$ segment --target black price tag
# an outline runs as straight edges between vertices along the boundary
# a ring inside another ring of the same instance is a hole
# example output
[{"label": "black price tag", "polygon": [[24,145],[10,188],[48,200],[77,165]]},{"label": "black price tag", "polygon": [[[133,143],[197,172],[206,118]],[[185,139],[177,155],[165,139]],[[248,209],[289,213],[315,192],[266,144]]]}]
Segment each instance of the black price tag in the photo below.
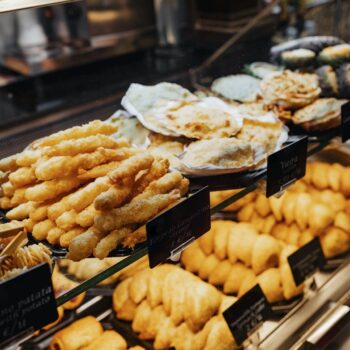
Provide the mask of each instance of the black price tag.
[{"label": "black price tag", "polygon": [[320,242],[319,237],[317,237],[299,249],[288,257],[288,260],[296,285],[299,285],[304,282],[307,277],[308,277],[319,268],[323,267],[326,262],[321,246]]},{"label": "black price tag", "polygon": [[267,173],[266,196],[269,197],[283,190],[305,175],[307,154],[307,136],[294,136],[289,139],[291,143],[285,147],[269,156],[267,163]]},{"label": "black price tag", "polygon": [[230,307],[224,311],[223,315],[232,333],[237,344],[241,345],[260,324],[265,320],[271,317],[272,313],[271,307],[262,291],[260,286],[258,284],[245,294],[236,302]]},{"label": "black price tag", "polygon": [[150,221],[146,224],[149,259],[150,267],[152,268],[178,253],[182,251],[187,245],[200,236],[210,230],[210,201],[208,188],[205,187],[181,202],[169,210]]},{"label": "black price tag", "polygon": [[342,142],[345,142],[350,139],[350,101],[341,106],[341,119],[342,117],[341,126],[341,130]]},{"label": "black price tag", "polygon": [[4,281],[0,283],[0,343],[13,337],[26,330],[37,330],[54,321],[58,318],[57,309],[51,278],[51,271],[49,265],[45,263],[32,268],[22,274]]}]

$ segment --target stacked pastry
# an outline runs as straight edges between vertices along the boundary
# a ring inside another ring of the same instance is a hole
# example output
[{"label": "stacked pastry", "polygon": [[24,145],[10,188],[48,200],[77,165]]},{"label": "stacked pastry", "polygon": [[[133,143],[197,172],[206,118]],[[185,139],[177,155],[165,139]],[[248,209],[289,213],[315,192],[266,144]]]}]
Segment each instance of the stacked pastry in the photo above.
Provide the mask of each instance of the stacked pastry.
[{"label": "stacked pastry", "polygon": [[[161,211],[173,204],[187,192],[188,182],[177,172],[168,174],[169,164],[167,160],[157,159],[147,153],[130,147],[125,139],[114,140],[108,136],[117,131],[115,126],[96,120],[85,125],[65,130],[36,141],[21,153],[0,161],[0,170],[8,174],[8,181],[2,184],[3,195],[0,199],[0,209],[10,209],[6,215],[8,219],[22,220],[27,230],[38,240],[45,240],[54,245],[59,245],[69,250],[69,259],[80,260],[93,254],[99,258],[104,258],[125,238]],[[135,244],[140,239],[144,239],[144,235],[138,232],[130,244]]]},{"label": "stacked pastry", "polygon": [[126,340],[117,332],[113,330],[104,330],[100,322],[95,318],[91,316],[88,316],[72,323],[72,324],[56,333],[53,337],[50,345],[50,349],[55,350],[63,350],[67,349],[74,350],[103,350],[107,349],[112,350],[143,350],[141,346],[128,347]]},{"label": "stacked pastry", "polygon": [[154,349],[167,349],[172,346],[179,350],[204,350],[215,349],[230,350],[236,348],[232,335],[221,313],[237,300],[233,297],[225,297],[214,287],[202,281],[192,274],[174,265],[165,264],[152,269],[147,269],[139,272],[132,277],[125,280],[118,285],[113,294],[113,306],[119,319],[131,321],[133,331],[137,333],[141,339],[154,340]]},{"label": "stacked pastry", "polygon": [[269,234],[289,244],[300,246],[304,245],[315,237],[319,235],[325,256],[329,258],[345,252],[350,248],[350,203],[347,197],[350,195],[348,178],[349,169],[338,164],[312,163],[308,166],[306,176],[289,189],[279,198],[272,197],[268,199],[262,195],[257,195],[255,201],[247,204],[241,208],[237,215],[238,220],[244,222],[250,222],[258,231]]},{"label": "stacked pastry", "polygon": [[225,294],[233,294],[240,297],[256,284],[259,283],[268,300],[272,303],[289,299],[303,292],[303,286],[296,287],[286,258],[298,248],[287,245],[268,235],[259,233],[251,224],[217,220],[213,222],[211,230],[189,246],[183,253],[181,257],[181,262],[187,270],[197,274],[202,279],[218,287],[222,287]]}]

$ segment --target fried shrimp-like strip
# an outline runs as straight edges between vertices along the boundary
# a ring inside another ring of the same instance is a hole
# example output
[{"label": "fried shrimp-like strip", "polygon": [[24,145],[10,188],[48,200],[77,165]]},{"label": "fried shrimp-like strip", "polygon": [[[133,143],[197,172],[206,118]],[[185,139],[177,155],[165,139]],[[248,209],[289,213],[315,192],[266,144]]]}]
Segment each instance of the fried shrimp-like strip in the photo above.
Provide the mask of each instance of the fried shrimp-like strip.
[{"label": "fried shrimp-like strip", "polygon": [[46,137],[33,142],[31,147],[34,149],[40,148],[46,146],[52,146],[64,141],[73,139],[74,140],[87,137],[93,135],[99,134],[110,135],[117,131],[117,127],[111,124],[105,123],[99,120],[95,120],[81,126],[77,126],[58,132]]},{"label": "fried shrimp-like strip", "polygon": [[23,188],[19,188],[14,191],[13,196],[11,200],[11,204],[15,206],[19,205],[28,201],[26,197],[26,190],[30,188],[28,187],[21,187]]},{"label": "fried shrimp-like strip", "polygon": [[36,182],[36,178],[34,169],[31,167],[21,167],[16,170],[9,175],[9,180],[13,186],[17,188],[25,186],[32,184]]},{"label": "fried shrimp-like strip", "polygon": [[29,215],[30,219],[31,219],[38,222],[42,221],[48,218],[48,208],[49,208],[51,204],[42,204],[37,207],[38,208],[33,209]]},{"label": "fried shrimp-like strip", "polygon": [[132,229],[127,227],[123,227],[123,228],[115,230],[110,233],[99,241],[96,247],[93,251],[93,255],[97,258],[102,259],[106,258],[109,254],[110,252],[114,250],[123,238],[124,238],[133,231]]},{"label": "fried shrimp-like strip", "polygon": [[80,227],[75,227],[61,235],[59,241],[61,246],[65,248],[67,248],[70,244],[72,240],[80,235],[85,231],[84,228]]},{"label": "fried shrimp-like strip", "polygon": [[33,232],[33,228],[35,224],[36,224],[38,223],[34,221],[29,218],[30,219],[26,219],[22,220],[23,225],[27,232]]},{"label": "fried shrimp-like strip", "polygon": [[56,219],[56,226],[66,231],[68,231],[75,227],[76,225],[76,220],[77,212],[73,209],[68,211],[67,211],[62,214]]},{"label": "fried shrimp-like strip", "polygon": [[14,208],[6,213],[6,217],[10,220],[22,220],[29,217],[30,213],[39,205],[37,204],[39,203],[30,201],[30,202],[23,203]]},{"label": "fried shrimp-like strip", "polygon": [[65,232],[66,231],[60,228],[55,226],[56,227],[54,227],[48,231],[47,238],[46,238],[49,243],[53,245],[55,245],[59,244],[60,238]]},{"label": "fried shrimp-like strip", "polygon": [[83,138],[75,140],[67,140],[60,142],[60,143],[49,148],[44,152],[45,155],[50,157],[55,156],[73,156],[82,153],[89,153],[94,151],[100,147],[110,149],[114,149],[122,147],[129,147],[129,142],[124,138],[122,138],[115,140],[105,135],[100,134],[96,135],[93,135]]},{"label": "fried shrimp-like strip", "polygon": [[9,180],[8,177],[9,179],[9,172],[4,172],[0,170],[0,184],[2,184]]},{"label": "fried shrimp-like strip", "polygon": [[15,187],[13,186],[11,182],[8,181],[2,184],[2,190],[4,195],[8,197],[12,197],[15,191]]},{"label": "fried shrimp-like strip", "polygon": [[144,174],[138,179],[136,180],[132,193],[130,197],[132,198],[143,192],[150,183],[155,180],[162,177],[164,175],[168,172],[169,166],[169,161],[166,159],[155,159],[149,171]]},{"label": "fried shrimp-like strip", "polygon": [[41,241],[46,239],[49,231],[53,228],[55,227],[55,223],[48,219],[41,222],[37,223],[33,226],[32,234],[34,238]]},{"label": "fried shrimp-like strip", "polygon": [[154,160],[154,158],[146,153],[142,153],[144,154],[139,154],[132,157],[123,161],[117,168],[109,173],[108,176],[112,183],[124,184],[126,178],[127,179],[133,178],[141,171],[150,168]]},{"label": "fried shrimp-like strip", "polygon": [[145,241],[147,238],[146,225],[143,225],[136,230],[124,237],[121,242],[124,248],[125,247],[130,248],[134,248],[137,243]]},{"label": "fried shrimp-like strip", "polygon": [[35,170],[35,174],[38,179],[45,181],[72,175],[78,173],[78,169],[90,169],[107,162],[124,157],[125,153],[125,149],[110,149],[98,148],[97,150],[91,153],[79,154],[75,156],[56,156],[42,162],[39,162]]},{"label": "fried shrimp-like strip", "polygon": [[180,198],[180,194],[179,190],[173,190],[172,192],[165,194],[159,194],[152,197],[135,201],[127,204],[120,208],[114,209],[106,213],[100,213],[95,218],[95,225],[98,230],[106,232],[112,231],[128,225],[143,224],[152,218],[165,208]]},{"label": "fried shrimp-like strip", "polygon": [[85,228],[93,226],[94,222],[94,219],[98,212],[96,210],[94,206],[94,204],[90,204],[89,206],[79,213],[77,214],[76,219],[76,224],[80,225],[81,227],[85,227]]},{"label": "fried shrimp-like strip", "polygon": [[28,167],[36,163],[39,159],[43,157],[43,151],[41,150],[26,150],[24,151],[18,155],[17,160],[17,165],[21,167]]},{"label": "fried shrimp-like strip", "polygon": [[122,186],[114,185],[104,192],[97,196],[94,202],[95,209],[103,211],[109,210],[120,206],[125,203],[129,196],[131,192],[132,186]]},{"label": "fried shrimp-like strip", "polygon": [[112,185],[107,177],[103,177],[97,179],[93,182],[80,189],[68,198],[67,203],[70,208],[74,209],[78,212],[80,212],[91,204],[99,194],[109,189],[109,187]]},{"label": "fried shrimp-like strip", "polygon": [[67,177],[65,178],[47,181],[41,183],[33,186],[27,189],[25,193],[27,200],[43,202],[49,200],[56,198],[61,195],[71,191],[79,186],[83,182],[75,177]]},{"label": "fried shrimp-like strip", "polygon": [[117,167],[120,163],[119,161],[113,161],[108,163],[97,166],[89,170],[79,169],[79,173],[78,178],[82,180],[87,180],[94,179],[105,176],[111,171]]},{"label": "fried shrimp-like strip", "polygon": [[151,197],[157,194],[162,194],[167,193],[174,189],[179,187],[183,177],[181,173],[177,171],[174,171],[174,172],[166,174],[162,177],[150,183],[148,187],[146,188],[144,192],[135,197],[134,197],[132,201],[136,201],[140,199],[143,199]]},{"label": "fried shrimp-like strip", "polygon": [[11,171],[9,172],[15,171],[18,167],[17,163],[17,159],[19,154],[17,154],[1,159],[0,160],[0,170],[4,172],[6,172]]},{"label": "fried shrimp-like strip", "polygon": [[79,261],[83,259],[91,256],[93,251],[97,244],[106,234],[102,232],[93,227],[76,237],[70,242],[66,258],[75,261]]}]

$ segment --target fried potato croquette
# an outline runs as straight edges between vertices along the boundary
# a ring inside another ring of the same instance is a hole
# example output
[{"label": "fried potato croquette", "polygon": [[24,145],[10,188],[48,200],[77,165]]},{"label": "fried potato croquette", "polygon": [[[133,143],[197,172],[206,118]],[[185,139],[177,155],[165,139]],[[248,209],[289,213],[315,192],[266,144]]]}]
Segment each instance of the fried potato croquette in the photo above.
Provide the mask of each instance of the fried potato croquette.
[{"label": "fried potato croquette", "polygon": [[44,153],[45,155],[50,157],[55,156],[74,156],[83,153],[88,153],[93,152],[100,147],[110,149],[114,149],[122,147],[127,147],[130,145],[126,139],[122,138],[115,140],[105,135],[99,134],[97,135],[91,135],[91,136],[75,140],[69,140],[63,141],[47,149]]},{"label": "fried potato croquette", "polygon": [[27,186],[27,185],[35,183],[37,179],[36,178],[34,169],[31,167],[21,167],[9,175],[9,180],[13,186],[17,188]]},{"label": "fried potato croquette", "polygon": [[111,171],[108,176],[112,183],[124,184],[125,179],[129,179],[136,176],[140,171],[150,168],[154,160],[153,156],[146,154],[142,154],[136,155],[122,162],[115,170]]},{"label": "fried potato croquette", "polygon": [[15,206],[19,205],[28,201],[26,197],[26,189],[27,191],[28,187],[21,187],[23,188],[19,188],[14,191],[13,196],[11,200],[11,204]]},{"label": "fried potato croquette", "polygon": [[99,241],[96,247],[93,252],[93,254],[96,258],[103,259],[107,257],[112,250],[114,250],[121,241],[124,238],[129,234],[133,232],[134,231],[130,228],[126,227],[119,229],[113,231]]},{"label": "fried potato croquette", "polygon": [[99,241],[106,235],[104,233],[93,227],[77,236],[70,242],[68,250],[69,250],[66,258],[75,261],[79,261],[90,256],[93,252],[93,250],[96,246]]},{"label": "fried potato croquette", "polygon": [[76,224],[78,224],[80,226],[85,228],[93,226],[94,222],[94,219],[98,212],[96,210],[94,206],[94,204],[90,204],[89,206],[79,213],[77,214],[76,219]]},{"label": "fried potato croquette", "polygon": [[79,169],[79,173],[78,178],[82,180],[87,180],[94,179],[105,176],[111,171],[117,167],[120,163],[119,161],[112,161],[112,162],[100,165],[94,168],[89,170]]},{"label": "fried potato croquette", "polygon": [[55,227],[55,223],[48,219],[43,221],[42,221],[34,225],[32,230],[32,234],[34,238],[41,241],[46,239],[49,231],[53,228]]},{"label": "fried potato croquette", "polygon": [[66,231],[71,230],[76,224],[76,219],[77,213],[73,208],[72,210],[65,212],[56,219],[56,225],[60,228]]},{"label": "fried potato croquette", "polygon": [[2,190],[4,195],[8,197],[12,197],[15,191],[15,187],[13,186],[11,182],[8,181],[2,184]]},{"label": "fried potato croquette", "polygon": [[99,194],[109,189],[109,187],[112,185],[107,177],[103,177],[97,179],[93,182],[80,189],[76,192],[71,195],[67,200],[68,205],[72,208],[79,212],[80,212],[91,204]]},{"label": "fried potato croquette", "polygon": [[38,203],[29,201],[31,202],[29,202],[23,203],[14,208],[6,213],[6,217],[10,220],[22,220],[29,217],[29,215],[38,205]]},{"label": "fried potato croquette", "polygon": [[64,230],[58,227],[54,227],[48,231],[47,238],[46,238],[49,243],[53,245],[57,245],[59,243],[60,239],[60,238],[65,232]]},{"label": "fried potato croquette", "polygon": [[173,190],[172,192],[165,194],[161,194],[145,199],[141,199],[128,204],[120,208],[114,209],[106,213],[98,214],[95,218],[95,224],[96,228],[104,232],[107,232],[118,229],[127,225],[139,224],[143,224],[181,197],[179,190]]},{"label": "fried potato croquette", "polygon": [[99,120],[95,120],[81,126],[77,126],[58,132],[46,137],[36,141],[31,144],[33,149],[41,148],[47,146],[53,146],[63,141],[69,140],[73,140],[87,137],[93,135],[99,134],[110,135],[117,131],[117,127],[116,127],[111,124],[105,123]]},{"label": "fried potato croquette", "polygon": [[26,190],[25,195],[26,199],[32,201],[47,201],[55,198],[61,195],[69,192],[78,187],[83,182],[75,177],[67,177],[65,178],[48,181],[46,181],[31,187]]},{"label": "fried potato croquette", "polygon": [[8,172],[8,171],[12,172],[16,170],[18,167],[17,162],[18,154],[17,154],[7,157],[0,160],[0,170],[4,172]]},{"label": "fried potato croquette", "polygon": [[59,241],[61,246],[67,248],[70,244],[72,240],[84,232],[84,228],[78,227],[74,227],[76,228],[73,228],[67,232],[63,233],[60,237]]},{"label": "fried potato croquette", "polygon": [[124,204],[128,198],[132,190],[131,186],[120,186],[117,185],[110,187],[107,191],[103,192],[97,196],[94,202],[95,209],[103,211],[109,210],[120,206]]}]

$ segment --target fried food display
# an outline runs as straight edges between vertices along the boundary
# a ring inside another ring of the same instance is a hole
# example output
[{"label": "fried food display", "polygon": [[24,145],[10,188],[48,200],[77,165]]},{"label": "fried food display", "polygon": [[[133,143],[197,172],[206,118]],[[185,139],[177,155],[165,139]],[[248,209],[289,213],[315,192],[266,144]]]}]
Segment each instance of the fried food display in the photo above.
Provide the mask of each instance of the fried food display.
[{"label": "fried food display", "polygon": [[[169,173],[169,162],[165,159],[155,157],[145,151],[131,147],[125,138],[116,139],[111,137],[117,130],[116,126],[97,120],[84,125],[67,129],[34,142],[21,153],[0,161],[0,170],[5,174],[1,187],[0,208],[9,210],[6,215],[9,220],[21,220],[25,228],[37,241],[45,241],[68,249],[68,256],[73,260],[80,260],[94,254],[100,258],[105,257],[131,234],[153,217],[176,202],[187,193],[188,183],[179,172]],[[133,235],[132,245],[133,247],[137,236],[140,241],[146,237]]]}]

